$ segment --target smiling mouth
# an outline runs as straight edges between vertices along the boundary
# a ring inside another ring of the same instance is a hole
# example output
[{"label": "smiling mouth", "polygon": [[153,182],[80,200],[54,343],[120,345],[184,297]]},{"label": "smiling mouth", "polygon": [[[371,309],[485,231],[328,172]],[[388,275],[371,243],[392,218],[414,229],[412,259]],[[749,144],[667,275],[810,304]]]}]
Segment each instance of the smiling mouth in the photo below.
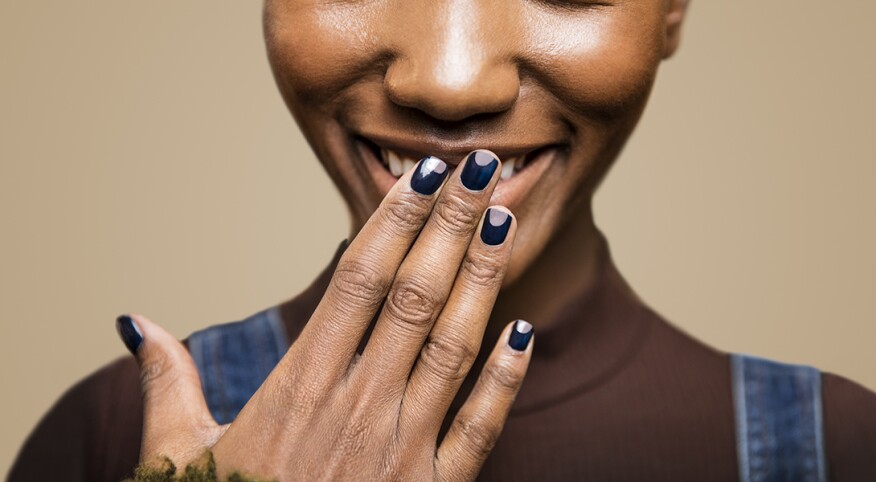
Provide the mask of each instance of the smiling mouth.
[{"label": "smiling mouth", "polygon": [[[383,147],[376,142],[364,137],[359,137],[360,141],[369,149],[376,159],[391,176],[397,179],[415,166],[420,159],[433,155],[445,161],[451,169],[455,168],[461,161],[462,156],[458,154],[452,155],[443,155],[426,152],[413,152],[409,150],[394,149],[389,147]],[[551,146],[544,146],[539,148],[531,149],[509,155],[499,155],[498,150],[494,151],[499,156],[502,163],[502,170],[500,174],[500,181],[508,181],[522,171],[545,150]],[[489,149],[486,145],[484,148]]]}]

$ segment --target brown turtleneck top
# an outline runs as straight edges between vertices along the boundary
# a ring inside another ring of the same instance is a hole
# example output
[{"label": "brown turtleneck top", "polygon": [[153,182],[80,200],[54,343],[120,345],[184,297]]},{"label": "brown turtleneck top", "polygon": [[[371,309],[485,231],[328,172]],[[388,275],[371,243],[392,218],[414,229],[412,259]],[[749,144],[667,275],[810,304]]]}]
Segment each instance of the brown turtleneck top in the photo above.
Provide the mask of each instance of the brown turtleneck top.
[{"label": "brown turtleneck top", "polygon": [[[539,334],[528,374],[500,439],[481,472],[481,481],[738,481],[738,475],[729,358],[675,328],[643,304],[627,286],[604,249],[595,283],[571,302]],[[142,417],[137,365],[130,356],[106,366],[70,389],[41,421],[23,447],[9,475],[9,481],[117,481],[130,475],[138,460]],[[876,482],[876,394],[837,375],[823,374],[824,427],[829,479],[833,482]],[[295,338],[313,312],[332,273],[333,262],[309,289],[280,308],[291,340]],[[453,406],[454,413],[469,391],[482,361],[480,357]],[[490,347],[495,340],[484,340],[484,346]]]}]

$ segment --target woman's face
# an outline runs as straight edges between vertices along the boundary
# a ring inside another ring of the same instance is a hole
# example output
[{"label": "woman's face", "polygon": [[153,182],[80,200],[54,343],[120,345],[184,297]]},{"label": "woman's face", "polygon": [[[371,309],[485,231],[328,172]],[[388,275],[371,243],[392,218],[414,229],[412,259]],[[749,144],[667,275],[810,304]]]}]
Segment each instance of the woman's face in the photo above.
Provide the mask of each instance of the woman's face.
[{"label": "woman's face", "polygon": [[266,0],[264,14],[267,51],[280,91],[304,134],[346,200],[357,232],[371,215],[402,170],[426,155],[435,155],[454,167],[473,149],[489,149],[501,157],[505,170],[491,202],[509,207],[517,217],[519,226],[506,284],[518,278],[569,218],[589,206],[592,193],[637,123],[651,89],[659,63],[676,48],[685,0]]}]

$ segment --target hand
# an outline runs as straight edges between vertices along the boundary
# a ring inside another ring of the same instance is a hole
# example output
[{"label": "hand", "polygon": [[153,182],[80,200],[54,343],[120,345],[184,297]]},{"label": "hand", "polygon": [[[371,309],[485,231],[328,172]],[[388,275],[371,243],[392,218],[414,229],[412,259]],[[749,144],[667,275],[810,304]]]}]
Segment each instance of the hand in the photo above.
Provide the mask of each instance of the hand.
[{"label": "hand", "polygon": [[[141,464],[150,465],[168,456],[179,468],[195,461],[207,450],[212,450],[220,475],[234,472],[283,480],[474,480],[498,437],[526,371],[532,351],[531,326],[524,322],[510,324],[502,333],[474,387],[439,446],[438,434],[450,405],[474,361],[506,269],[516,229],[514,218],[504,207],[486,208],[502,167],[489,151],[476,151],[447,178],[448,165],[429,157],[401,177],[341,258],[325,294],[302,333],[232,424],[218,427],[207,409],[196,368],[184,347],[164,330],[140,315],[119,322],[120,332],[140,363],[145,412]],[[362,355],[356,349],[378,311],[379,317]]]}]

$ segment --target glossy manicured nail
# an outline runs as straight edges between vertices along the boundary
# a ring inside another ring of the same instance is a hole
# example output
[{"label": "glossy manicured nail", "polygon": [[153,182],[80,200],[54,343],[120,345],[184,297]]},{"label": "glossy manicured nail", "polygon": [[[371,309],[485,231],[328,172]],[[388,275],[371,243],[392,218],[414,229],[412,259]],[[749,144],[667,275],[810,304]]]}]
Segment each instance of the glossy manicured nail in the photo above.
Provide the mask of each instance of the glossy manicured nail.
[{"label": "glossy manicured nail", "polygon": [[516,320],[508,342],[511,348],[517,351],[526,351],[533,334],[533,328],[531,324],[523,320]]},{"label": "glossy manicured nail", "polygon": [[117,318],[116,323],[117,330],[123,342],[132,354],[136,354],[143,340],[143,337],[136,323],[129,315],[122,315]]},{"label": "glossy manicured nail", "polygon": [[490,153],[483,151],[475,151],[470,154],[467,159],[460,175],[460,179],[463,185],[470,190],[475,191],[481,191],[488,185],[500,162]]},{"label": "glossy manicured nail", "polygon": [[506,238],[512,222],[512,218],[510,214],[501,210],[493,208],[489,208],[486,212],[480,234],[481,239],[485,244],[494,246],[502,244]]},{"label": "glossy manicured nail", "polygon": [[436,157],[430,156],[420,160],[415,169],[410,181],[411,188],[415,191],[426,196],[434,194],[442,184],[449,172],[446,163]]}]

